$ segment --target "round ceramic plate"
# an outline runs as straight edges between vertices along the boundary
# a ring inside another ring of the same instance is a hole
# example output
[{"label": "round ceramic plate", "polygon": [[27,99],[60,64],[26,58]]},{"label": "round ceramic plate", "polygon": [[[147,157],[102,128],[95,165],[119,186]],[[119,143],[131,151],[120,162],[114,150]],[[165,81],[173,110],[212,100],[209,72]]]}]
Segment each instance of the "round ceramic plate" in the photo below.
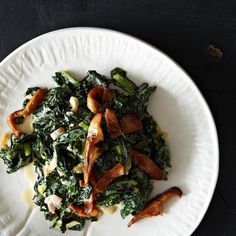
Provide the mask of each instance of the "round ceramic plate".
[{"label": "round ceramic plate", "polygon": [[[126,70],[129,77],[137,83],[147,82],[152,85],[157,85],[158,89],[151,97],[149,108],[150,112],[158,122],[161,128],[168,132],[168,143],[170,148],[172,168],[169,174],[168,181],[160,181],[156,183],[152,195],[153,196],[172,186],[178,186],[184,191],[181,199],[175,198],[166,204],[164,215],[141,220],[128,229],[127,224],[131,217],[123,220],[118,212],[112,215],[103,215],[97,222],[89,223],[82,232],[68,231],[66,235],[108,236],[112,235],[135,236],[141,235],[176,236],[183,236],[190,235],[199,224],[205,213],[212,197],[218,176],[218,145],[216,129],[212,116],[207,105],[199,91],[187,74],[173,61],[157,49],[139,40],[121,33],[105,29],[85,28],[71,28],[52,32],[38,37],[23,45],[8,56],[0,65],[0,134],[7,130],[6,120],[9,113],[20,108],[24,91],[31,86],[55,86],[51,79],[51,75],[56,71],[67,70],[72,72],[80,78],[90,69],[96,70],[100,73],[108,76],[111,69],[118,66]],[[22,203],[20,196],[21,191],[28,187],[29,183],[24,179],[22,170],[10,175],[5,173],[5,167],[1,160],[0,167],[0,235],[13,236],[61,235],[57,229],[49,229],[50,222],[46,221],[37,208],[32,210]]]}]

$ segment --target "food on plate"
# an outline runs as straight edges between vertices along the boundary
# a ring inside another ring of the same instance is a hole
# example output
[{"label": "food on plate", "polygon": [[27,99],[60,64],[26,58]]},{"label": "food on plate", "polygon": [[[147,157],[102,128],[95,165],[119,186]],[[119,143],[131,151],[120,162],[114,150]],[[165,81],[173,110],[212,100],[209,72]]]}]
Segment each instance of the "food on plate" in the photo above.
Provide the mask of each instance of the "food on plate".
[{"label": "food on plate", "polygon": [[133,217],[129,223],[128,226],[129,227],[137,221],[139,220],[147,217],[161,215],[163,212],[164,208],[163,203],[164,203],[172,197],[174,196],[178,196],[181,197],[182,195],[182,190],[177,187],[173,187],[169,189],[158,195],[152,199],[148,201],[144,208]]},{"label": "food on plate", "polygon": [[[58,227],[64,233],[67,229],[76,230],[82,230],[86,221],[96,221],[102,214],[103,209],[120,205],[120,211],[122,218],[133,215],[128,227],[141,218],[162,214],[163,210],[163,204],[173,195],[182,196],[180,188],[173,187],[150,201],[150,194],[153,188],[151,180],[167,180],[169,170],[171,166],[169,151],[162,133],[154,120],[147,110],[149,97],[157,88],[144,83],[138,86],[128,78],[126,72],[118,67],[111,71],[110,79],[94,71],[88,71],[87,75],[80,81],[76,79],[68,72],[56,72],[53,78],[57,86],[49,89],[35,87],[27,89],[22,109],[9,114],[8,123],[12,131],[11,135],[4,135],[0,155],[7,167],[7,172],[12,173],[33,161],[37,178],[34,184],[34,202],[44,214],[46,219],[52,221],[52,227]],[[25,132],[21,128],[22,124],[31,116],[32,128],[31,132]]]}]

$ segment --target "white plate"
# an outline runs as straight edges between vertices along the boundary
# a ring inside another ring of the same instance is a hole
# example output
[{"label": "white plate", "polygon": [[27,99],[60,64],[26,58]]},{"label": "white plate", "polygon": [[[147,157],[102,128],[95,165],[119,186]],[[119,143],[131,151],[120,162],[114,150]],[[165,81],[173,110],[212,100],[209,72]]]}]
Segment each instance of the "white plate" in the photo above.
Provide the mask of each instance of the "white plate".
[{"label": "white plate", "polygon": [[[159,123],[162,129],[169,132],[168,141],[171,153],[172,168],[170,172],[168,181],[161,181],[155,186],[152,196],[174,185],[178,186],[185,192],[181,199],[173,199],[166,207],[164,216],[153,217],[139,221],[128,229],[127,224],[130,219],[122,220],[118,212],[113,215],[104,216],[96,222],[86,225],[85,230],[80,233],[67,231],[66,235],[86,235],[90,236],[131,235],[185,236],[191,234],[199,224],[205,213],[212,197],[218,176],[218,143],[216,130],[212,116],[207,105],[199,91],[187,74],[176,64],[160,51],[141,41],[121,33],[109,30],[90,28],[71,28],[52,32],[38,37],[23,45],[8,56],[0,65],[0,134],[7,129],[6,120],[8,113],[20,108],[24,92],[28,86],[49,86],[54,85],[50,77],[55,71],[66,70],[74,72],[78,77],[82,78],[88,69],[94,69],[103,74],[108,75],[111,69],[118,66],[128,71],[128,76],[137,83],[146,82],[157,85],[158,89],[156,93],[152,95],[149,108],[150,112]],[[23,177],[22,171],[7,176],[3,163],[0,163],[0,235],[12,236],[43,235],[59,235],[59,231],[47,229],[51,223],[43,219],[43,215],[37,210],[32,211],[23,204],[20,199],[20,193],[28,184]]]}]

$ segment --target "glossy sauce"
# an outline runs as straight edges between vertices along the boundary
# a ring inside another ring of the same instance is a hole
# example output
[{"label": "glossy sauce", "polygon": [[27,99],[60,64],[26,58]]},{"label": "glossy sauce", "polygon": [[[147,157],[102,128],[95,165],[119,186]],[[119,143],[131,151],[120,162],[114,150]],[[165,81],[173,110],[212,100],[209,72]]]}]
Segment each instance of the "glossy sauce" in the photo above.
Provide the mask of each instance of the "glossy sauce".
[{"label": "glossy sauce", "polygon": [[115,213],[116,209],[117,211],[117,207],[115,204],[114,206],[108,207],[101,206],[100,208],[104,214],[111,214]]},{"label": "glossy sauce", "polygon": [[32,187],[30,187],[26,189],[21,192],[20,197],[23,203],[24,203],[29,207],[32,209],[36,207],[36,206],[33,201],[32,199],[33,197],[33,191]]},{"label": "glossy sauce", "polygon": [[10,133],[4,133],[1,138],[0,147],[4,149],[7,149],[9,145],[8,144],[8,143],[10,139]]},{"label": "glossy sauce", "polygon": [[25,179],[29,181],[33,186],[36,180],[36,174],[34,170],[34,166],[33,163],[28,164],[27,166],[25,166],[23,170]]}]

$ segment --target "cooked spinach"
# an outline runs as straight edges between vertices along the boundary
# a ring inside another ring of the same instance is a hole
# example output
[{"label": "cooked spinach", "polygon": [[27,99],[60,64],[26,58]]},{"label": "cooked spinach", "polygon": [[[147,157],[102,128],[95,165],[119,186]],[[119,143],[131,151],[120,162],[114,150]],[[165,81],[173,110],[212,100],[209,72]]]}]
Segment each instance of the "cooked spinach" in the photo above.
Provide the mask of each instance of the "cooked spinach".
[{"label": "cooked spinach", "polygon": [[103,205],[107,207],[111,206],[115,204],[121,204],[121,216],[124,218],[130,214],[134,215],[143,208],[148,199],[152,189],[152,185],[148,176],[142,171],[138,167],[134,166],[130,170],[128,175],[117,180],[110,185],[105,192],[100,195],[98,199],[98,204]]},{"label": "cooked spinach", "polygon": [[8,149],[0,149],[0,158],[2,158],[4,162],[7,166],[7,173],[11,173],[16,171],[20,168],[32,162],[32,161],[34,157],[34,153],[32,149],[32,143],[33,143],[35,139],[35,135],[33,134],[29,134],[31,135],[22,135],[19,140],[15,138],[13,134],[12,136],[11,134],[10,145]]},{"label": "cooked spinach", "polygon": [[[128,78],[126,72],[118,67],[111,71],[111,79],[92,70],[88,72],[85,78],[79,81],[68,72],[56,72],[53,78],[58,87],[51,88],[43,100],[32,114],[33,118],[33,132],[29,134],[22,134],[18,140],[12,133],[9,147],[5,149],[0,149],[0,155],[7,167],[7,172],[11,173],[33,161],[35,166],[35,170],[38,176],[34,186],[34,201],[48,220],[52,221],[52,227],[59,227],[63,233],[68,229],[75,230],[82,230],[86,220],[95,221],[97,217],[79,217],[68,207],[72,204],[83,207],[93,191],[92,185],[88,184],[82,188],[80,183],[83,178],[83,172],[74,169],[84,163],[84,149],[89,126],[94,114],[87,108],[87,95],[92,88],[99,86],[109,88],[113,95],[112,101],[107,105],[115,112],[118,120],[125,114],[129,112],[136,113],[142,121],[143,129],[133,133],[124,133],[116,138],[110,138],[105,119],[102,120],[102,127],[104,135],[104,141],[99,144],[103,154],[95,162],[93,168],[94,175],[98,179],[118,163],[122,163],[127,171],[126,174],[114,180],[107,188],[105,192],[97,193],[95,203],[100,206],[110,207],[116,204],[121,204],[121,216],[124,218],[130,214],[134,215],[142,209],[147,201],[152,190],[152,184],[148,175],[142,171],[129,155],[130,148],[147,153],[150,157],[162,170],[166,177],[170,166],[170,157],[168,148],[165,141],[157,131],[157,124],[147,111],[148,101],[151,94],[156,90],[156,86],[149,86],[146,82],[138,86]],[[45,202],[46,198],[55,195],[61,199],[60,203],[56,206],[55,213],[51,212]],[[23,105],[23,109],[39,88],[27,88]],[[78,100],[79,106],[78,110],[74,112],[71,111],[70,97],[74,96]],[[15,120],[16,125],[22,123],[25,119],[21,117]],[[53,136],[58,129],[63,129],[63,132]]]}]

